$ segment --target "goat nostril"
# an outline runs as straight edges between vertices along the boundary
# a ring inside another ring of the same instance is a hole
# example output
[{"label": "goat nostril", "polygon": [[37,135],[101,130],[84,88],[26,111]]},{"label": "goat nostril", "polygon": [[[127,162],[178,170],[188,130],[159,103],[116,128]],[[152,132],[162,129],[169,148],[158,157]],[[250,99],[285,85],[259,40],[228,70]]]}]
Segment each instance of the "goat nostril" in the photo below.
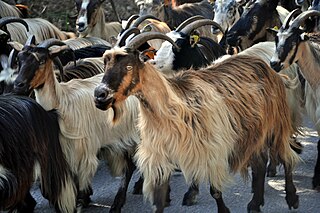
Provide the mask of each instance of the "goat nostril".
[{"label": "goat nostril", "polygon": [[81,22],[77,23],[77,24],[79,28],[82,28],[86,25],[82,22]]},{"label": "goat nostril", "polygon": [[22,88],[26,85],[25,84],[24,82],[19,82],[15,83],[15,86],[18,88]]}]

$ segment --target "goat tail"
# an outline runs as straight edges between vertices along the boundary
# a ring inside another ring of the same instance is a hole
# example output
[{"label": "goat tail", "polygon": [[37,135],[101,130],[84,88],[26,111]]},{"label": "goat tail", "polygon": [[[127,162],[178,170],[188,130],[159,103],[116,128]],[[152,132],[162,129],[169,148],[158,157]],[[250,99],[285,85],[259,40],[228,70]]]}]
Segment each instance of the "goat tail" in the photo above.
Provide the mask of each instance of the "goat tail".
[{"label": "goat tail", "polygon": [[44,165],[40,163],[41,169],[41,189],[43,196],[47,198],[55,207],[60,212],[73,213],[76,208],[76,188],[74,180],[75,175],[72,173],[69,165],[62,150],[59,139],[59,133],[58,114],[53,110],[49,111],[51,119],[46,122],[51,122],[52,130],[49,136],[52,139],[48,145],[48,156],[47,163]]},{"label": "goat tail", "polygon": [[297,75],[295,78],[291,79],[288,75],[279,73],[277,74],[281,77],[282,81],[287,89],[296,89],[300,84],[299,78]]}]

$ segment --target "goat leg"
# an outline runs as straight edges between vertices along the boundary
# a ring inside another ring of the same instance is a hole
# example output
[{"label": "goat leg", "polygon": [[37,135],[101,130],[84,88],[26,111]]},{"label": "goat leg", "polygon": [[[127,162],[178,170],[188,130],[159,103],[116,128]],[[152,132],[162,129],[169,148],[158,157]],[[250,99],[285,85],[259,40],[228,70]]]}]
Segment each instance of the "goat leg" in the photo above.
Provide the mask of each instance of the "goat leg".
[{"label": "goat leg", "polygon": [[113,203],[109,212],[115,213],[120,213],[122,208],[126,201],[126,195],[129,183],[132,177],[134,170],[135,172],[136,167],[132,160],[131,155],[130,157],[128,153],[127,155],[125,155],[127,165],[125,173],[121,180],[120,186],[116,195]]},{"label": "goat leg", "polygon": [[169,178],[168,180],[161,184],[159,184],[155,185],[153,193],[153,199],[154,197],[153,206],[153,212],[157,213],[161,213],[164,212],[164,209],[168,200],[169,182]]},{"label": "goat leg", "polygon": [[140,176],[139,180],[135,183],[134,188],[132,193],[135,194],[142,194],[142,192],[143,184],[144,180],[142,176]]},{"label": "goat leg", "polygon": [[285,164],[284,163],[285,175],[285,184],[286,196],[286,200],[290,210],[291,210],[292,206],[295,209],[297,209],[299,205],[299,197],[296,193],[296,189],[293,183],[292,172],[292,167]]},{"label": "goat leg", "polygon": [[215,187],[211,186],[210,187],[210,192],[211,196],[215,199],[217,205],[218,211],[218,213],[230,213],[230,211],[226,206],[223,200],[222,196],[222,192],[216,189]]},{"label": "goat leg", "polygon": [[247,208],[248,213],[252,213],[261,212],[260,206],[264,206],[264,189],[266,170],[267,160],[268,160],[266,152],[262,152],[259,158],[256,156],[251,159],[252,177],[252,184],[253,196],[252,200],[248,203]]},{"label": "goat leg", "polygon": [[197,200],[197,196],[199,193],[199,184],[194,182],[190,185],[190,186],[188,190],[184,195],[184,196],[183,200],[182,205],[188,206],[192,206],[192,205],[196,204]]},{"label": "goat leg", "polygon": [[20,212],[31,213],[33,212],[36,205],[36,201],[35,200],[32,196],[29,190],[26,195],[24,200],[18,204],[17,203],[17,207],[13,210],[8,212]]},{"label": "goat leg", "polygon": [[315,168],[314,169],[314,176],[312,182],[314,190],[315,188],[318,191],[320,191],[320,140],[319,140],[317,145],[318,153],[316,164]]}]

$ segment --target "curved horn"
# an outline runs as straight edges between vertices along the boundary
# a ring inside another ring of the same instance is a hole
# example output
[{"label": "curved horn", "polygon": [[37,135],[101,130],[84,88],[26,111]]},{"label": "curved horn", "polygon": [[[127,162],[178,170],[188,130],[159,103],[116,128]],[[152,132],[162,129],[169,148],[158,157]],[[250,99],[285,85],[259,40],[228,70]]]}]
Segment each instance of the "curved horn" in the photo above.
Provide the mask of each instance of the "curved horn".
[{"label": "curved horn", "polygon": [[10,53],[8,59],[8,64],[10,68],[14,68],[14,62],[19,52],[19,51],[13,48]]},{"label": "curved horn", "polygon": [[289,26],[289,22],[295,17],[299,14],[301,13],[301,9],[297,8],[296,9],[292,11],[288,14],[283,22],[283,29],[287,29]]},{"label": "curved horn", "polygon": [[126,46],[128,49],[135,50],[141,46],[141,45],[149,40],[156,39],[161,39],[169,41],[178,51],[180,48],[171,38],[164,34],[159,32],[145,32],[147,33],[143,33],[136,36],[131,40],[130,41],[128,45]]},{"label": "curved horn", "polygon": [[62,63],[60,59],[58,58],[60,57],[54,57],[53,60],[54,65],[57,66],[58,70],[59,68],[60,80],[62,82],[66,82],[65,75]]},{"label": "curved horn", "polygon": [[127,23],[124,29],[122,30],[127,30],[129,28],[133,21],[137,19],[138,17],[139,19],[139,15],[137,14],[133,14],[135,15],[132,15],[128,18]]},{"label": "curved horn", "polygon": [[60,40],[53,38],[50,39],[49,39],[42,41],[39,45],[38,43],[37,47],[47,48],[47,49],[54,45],[61,46],[68,45],[66,44]]},{"label": "curved horn", "polygon": [[117,42],[115,46],[121,47],[125,45],[125,42],[128,37],[132,34],[138,35],[139,33],[140,35],[140,30],[138,28],[134,27],[134,28],[132,27],[130,28],[123,32],[123,33]]},{"label": "curved horn", "polygon": [[137,19],[136,20],[132,25],[132,27],[138,27],[144,20],[149,19],[153,19],[158,21],[162,21],[160,19],[150,14],[145,15],[141,16]]},{"label": "curved horn", "polygon": [[307,19],[312,16],[320,16],[320,11],[314,10],[308,10],[302,13],[294,19],[291,25],[292,28],[299,28],[300,25]]},{"label": "curved horn", "polygon": [[197,16],[193,16],[187,19],[180,24],[175,30],[177,32],[181,31],[182,29],[191,23],[198,20],[204,19],[206,18],[200,15],[195,15]]},{"label": "curved horn", "polygon": [[25,46],[28,46],[35,45],[35,37],[36,36],[33,35],[29,36],[25,44]]},{"label": "curved horn", "polygon": [[7,24],[11,23],[16,22],[20,23],[24,25],[28,33],[29,31],[29,27],[26,21],[21,18],[17,17],[4,17],[0,19],[0,28],[1,28]]},{"label": "curved horn", "polygon": [[187,35],[189,35],[193,30],[198,28],[202,26],[208,25],[212,25],[217,27],[223,34],[224,32],[221,26],[217,23],[212,20],[208,19],[204,19],[202,20],[198,20],[194,22],[193,23],[188,25],[179,32],[181,32]]}]

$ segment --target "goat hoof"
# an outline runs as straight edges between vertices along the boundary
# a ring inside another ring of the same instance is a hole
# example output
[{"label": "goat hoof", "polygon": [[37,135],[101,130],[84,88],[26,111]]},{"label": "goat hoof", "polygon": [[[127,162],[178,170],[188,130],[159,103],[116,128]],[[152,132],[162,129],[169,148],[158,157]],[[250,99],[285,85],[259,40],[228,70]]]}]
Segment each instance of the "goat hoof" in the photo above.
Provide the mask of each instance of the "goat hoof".
[{"label": "goat hoof", "polygon": [[142,187],[138,186],[135,185],[133,189],[132,194],[137,194],[142,195],[143,194],[142,191]]},{"label": "goat hoof", "polygon": [[315,190],[319,192],[320,192],[320,178],[318,177],[314,177],[312,183],[314,191]]},{"label": "goat hoof", "polygon": [[121,208],[119,208],[114,206],[113,205],[109,211],[109,213],[121,213]]},{"label": "goat hoof", "polygon": [[191,206],[196,204],[197,202],[197,196],[190,196],[187,194],[185,194],[183,200],[182,205],[187,206]]},{"label": "goat hoof", "polygon": [[295,194],[296,195],[290,196],[286,196],[286,200],[290,210],[292,209],[290,208],[297,209],[299,206],[299,196]]},{"label": "goat hoof", "polygon": [[247,206],[247,212],[250,213],[261,213],[260,205],[257,205],[252,199]]}]

